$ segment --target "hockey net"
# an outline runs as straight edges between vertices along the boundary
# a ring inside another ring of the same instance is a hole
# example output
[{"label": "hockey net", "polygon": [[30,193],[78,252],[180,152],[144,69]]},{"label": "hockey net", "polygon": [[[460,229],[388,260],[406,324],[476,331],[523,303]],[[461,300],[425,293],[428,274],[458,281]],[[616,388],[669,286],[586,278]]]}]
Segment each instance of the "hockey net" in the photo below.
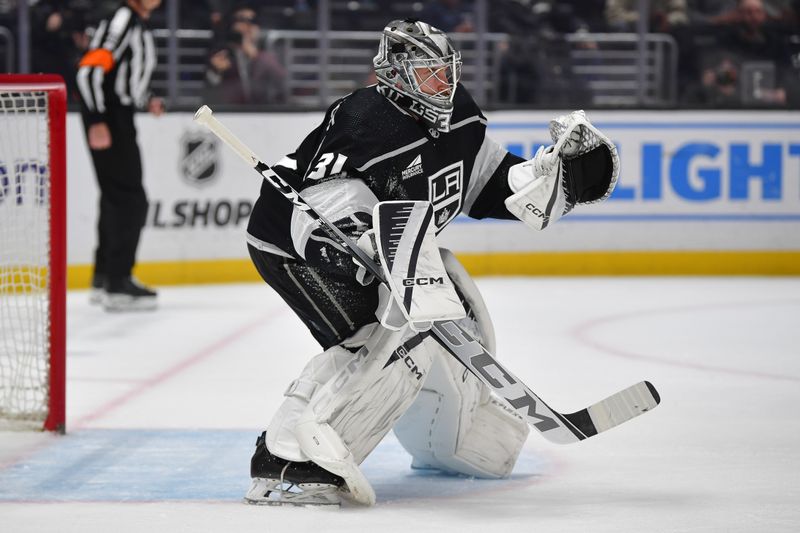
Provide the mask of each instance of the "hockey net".
[{"label": "hockey net", "polygon": [[65,419],[65,328],[66,253],[65,186],[66,167],[65,132],[66,91],[63,80],[55,75],[0,75],[0,429],[41,428],[63,432]]}]

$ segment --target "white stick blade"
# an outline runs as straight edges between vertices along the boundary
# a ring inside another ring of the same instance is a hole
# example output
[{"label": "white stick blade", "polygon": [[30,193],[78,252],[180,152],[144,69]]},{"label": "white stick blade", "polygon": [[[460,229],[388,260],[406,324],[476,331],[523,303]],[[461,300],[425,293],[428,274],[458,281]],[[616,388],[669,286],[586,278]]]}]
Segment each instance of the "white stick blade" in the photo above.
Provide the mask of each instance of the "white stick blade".
[{"label": "white stick blade", "polygon": [[596,428],[598,433],[605,431],[655,408],[661,400],[647,382],[640,382],[601,401],[587,408],[589,414]]}]

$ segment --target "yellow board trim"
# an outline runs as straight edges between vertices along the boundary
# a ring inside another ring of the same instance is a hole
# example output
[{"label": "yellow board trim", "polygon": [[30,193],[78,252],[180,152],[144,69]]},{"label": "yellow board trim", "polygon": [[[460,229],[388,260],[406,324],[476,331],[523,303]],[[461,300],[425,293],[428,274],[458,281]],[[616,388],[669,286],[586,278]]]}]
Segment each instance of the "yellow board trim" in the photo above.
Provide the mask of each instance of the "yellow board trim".
[{"label": "yellow board trim", "polygon": [[[495,275],[500,276],[588,276],[673,275],[761,275],[794,276],[800,275],[800,251],[722,251],[718,252],[672,251],[619,251],[615,252],[533,252],[478,254],[465,253],[456,255],[473,276]],[[169,262],[145,262],[137,265],[135,275],[144,282],[155,285],[171,285],[259,281],[260,277],[249,259],[221,259],[217,260],[193,260]],[[88,289],[92,273],[90,264],[68,266],[68,289]]]},{"label": "yellow board trim", "polygon": [[[142,282],[156,286],[165,285],[178,285],[216,283],[249,282],[257,281],[261,279],[250,259],[219,259],[217,260],[193,260],[169,262],[145,262],[137,264],[134,273]],[[91,281],[92,271],[91,265],[70,265],[67,270],[67,284],[69,289],[85,289],[89,287]]]},{"label": "yellow board trim", "polygon": [[458,254],[459,258],[469,272],[475,275],[552,275],[563,276],[668,275],[800,275],[800,251],[721,251],[717,252],[697,251],[604,251],[600,252],[558,252],[491,254]]}]

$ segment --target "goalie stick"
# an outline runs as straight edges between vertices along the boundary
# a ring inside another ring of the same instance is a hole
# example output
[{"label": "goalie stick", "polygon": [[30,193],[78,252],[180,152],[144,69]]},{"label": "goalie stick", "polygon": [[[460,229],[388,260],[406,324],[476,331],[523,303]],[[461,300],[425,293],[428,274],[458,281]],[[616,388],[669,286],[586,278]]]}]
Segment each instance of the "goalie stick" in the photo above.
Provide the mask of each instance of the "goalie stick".
[{"label": "goalie stick", "polygon": [[[431,329],[432,335],[446,350],[463,364],[468,370],[505,400],[520,415],[549,441],[560,445],[580,441],[605,431],[655,408],[660,402],[659,394],[651,383],[642,381],[584,409],[568,414],[562,414],[552,409],[511,372],[503,366],[476,340],[454,322],[448,320],[434,323]],[[336,240],[346,248],[378,280],[385,283],[385,277],[381,267],[340,230],[312,207],[290,186],[217,119],[210,108],[204,104],[196,113],[193,120],[208,128],[279,192],[299,209],[305,212]]]}]

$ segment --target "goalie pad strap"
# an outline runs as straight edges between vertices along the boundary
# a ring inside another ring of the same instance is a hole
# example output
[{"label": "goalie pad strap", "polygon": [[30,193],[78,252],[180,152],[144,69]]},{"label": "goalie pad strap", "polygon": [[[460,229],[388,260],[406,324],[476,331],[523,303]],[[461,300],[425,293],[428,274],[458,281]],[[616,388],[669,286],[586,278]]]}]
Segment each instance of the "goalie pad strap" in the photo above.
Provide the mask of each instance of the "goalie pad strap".
[{"label": "goalie pad strap", "polygon": [[308,402],[312,397],[319,383],[306,379],[298,378],[291,382],[284,393],[284,396],[292,396],[300,398]]}]

